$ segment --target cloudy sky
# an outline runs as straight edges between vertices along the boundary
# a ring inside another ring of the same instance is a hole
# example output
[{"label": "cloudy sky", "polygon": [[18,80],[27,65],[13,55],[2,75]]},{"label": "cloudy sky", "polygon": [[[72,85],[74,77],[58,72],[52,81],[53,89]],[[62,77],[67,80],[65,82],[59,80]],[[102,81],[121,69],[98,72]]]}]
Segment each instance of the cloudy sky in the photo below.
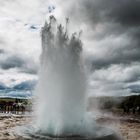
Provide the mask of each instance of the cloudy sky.
[{"label": "cloudy sky", "polygon": [[41,46],[40,31],[46,19],[47,21],[49,14],[49,10],[52,6],[56,8],[50,13],[55,15],[59,22],[64,23],[66,17],[70,17],[70,22],[69,27],[71,32],[83,30],[82,37],[84,51],[83,53],[86,63],[90,69],[89,84],[90,82],[90,95],[121,95],[136,94],[140,93],[140,18],[140,0],[76,0],[65,1],[63,0],[0,0],[0,83],[3,83],[9,86],[25,81],[37,79],[37,74],[39,66],[39,58],[41,51]]}]

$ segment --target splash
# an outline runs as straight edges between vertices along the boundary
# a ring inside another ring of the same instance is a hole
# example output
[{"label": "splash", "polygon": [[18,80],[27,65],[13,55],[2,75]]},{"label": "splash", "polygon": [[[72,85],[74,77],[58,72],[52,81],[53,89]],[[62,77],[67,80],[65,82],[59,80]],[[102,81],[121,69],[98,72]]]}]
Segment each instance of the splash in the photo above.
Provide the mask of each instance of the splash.
[{"label": "splash", "polygon": [[42,29],[41,37],[42,35],[42,46],[41,63],[39,83],[37,89],[37,95],[36,93],[38,103],[36,108],[38,109],[37,116],[37,128],[41,133],[45,133],[56,136],[73,135],[88,135],[94,134],[93,127],[93,123],[88,121],[86,114],[86,101],[85,103],[86,95],[86,90],[87,84],[84,66],[82,63],[82,43],[80,39],[80,34],[75,33],[70,36],[69,37],[67,29],[68,19],[66,19],[66,29],[61,24],[57,26],[57,22],[54,16],[50,16],[50,20],[48,24],[47,21]]}]

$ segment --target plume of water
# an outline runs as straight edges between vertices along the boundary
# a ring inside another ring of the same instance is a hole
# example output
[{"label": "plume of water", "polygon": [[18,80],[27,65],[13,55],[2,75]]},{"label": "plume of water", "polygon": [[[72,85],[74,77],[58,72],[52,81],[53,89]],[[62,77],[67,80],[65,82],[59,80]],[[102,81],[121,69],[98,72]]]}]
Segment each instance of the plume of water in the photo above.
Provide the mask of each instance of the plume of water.
[{"label": "plume of water", "polygon": [[[82,62],[82,43],[79,38],[79,34],[74,33],[70,37],[67,32],[67,27],[65,28],[60,24],[59,26],[54,16],[50,16],[50,20],[48,24],[46,21],[41,34],[42,38],[42,47],[40,75],[36,93],[37,103],[36,109],[38,110],[36,124],[37,122],[37,130],[43,133],[57,136],[66,135],[86,135],[93,134],[93,130],[91,122],[87,122],[86,109],[86,101],[85,103],[86,95],[86,89],[87,85],[85,71]],[[66,22],[66,26],[68,22],[68,18]]]}]

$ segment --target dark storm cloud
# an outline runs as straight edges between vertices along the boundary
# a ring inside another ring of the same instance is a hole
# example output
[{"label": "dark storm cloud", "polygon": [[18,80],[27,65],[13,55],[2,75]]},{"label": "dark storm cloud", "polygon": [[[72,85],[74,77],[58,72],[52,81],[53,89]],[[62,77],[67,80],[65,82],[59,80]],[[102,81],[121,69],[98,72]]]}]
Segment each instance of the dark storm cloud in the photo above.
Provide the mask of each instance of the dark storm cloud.
[{"label": "dark storm cloud", "polygon": [[[102,44],[102,48],[106,47],[108,51],[107,55],[104,51],[99,52],[103,57],[98,57],[93,56],[88,59],[92,61],[94,68],[98,68],[107,67],[112,64],[118,64],[123,63],[125,64],[135,62],[139,62],[140,60],[140,0],[88,0],[84,1],[84,0],[78,3],[79,6],[75,6],[73,11],[80,14],[75,14],[75,17],[80,19],[80,21],[85,23],[89,25],[93,31],[91,35],[92,36],[90,40],[94,40],[99,41],[103,41],[107,38],[112,37],[112,40],[113,41],[107,44]],[[124,37],[128,38],[124,40],[129,42],[128,44],[124,43],[123,40],[118,44],[115,42],[113,42],[116,38],[121,36]],[[101,30],[102,31],[97,31],[97,30]],[[81,12],[76,12],[79,11]],[[94,49],[94,44],[93,47]]]},{"label": "dark storm cloud", "polygon": [[6,58],[2,58],[4,59],[0,61],[0,65],[1,69],[6,70],[10,69],[15,68],[19,71],[17,72],[26,73],[33,74],[37,74],[38,68],[38,67],[35,62],[34,64],[34,62],[32,59],[32,61],[28,61],[31,59],[27,58],[23,58],[22,56],[15,55],[11,55],[13,56],[7,56]]},{"label": "dark storm cloud", "polygon": [[116,49],[112,50],[113,51],[109,50],[112,48],[107,48],[108,50],[108,52],[104,53],[106,52],[99,52],[102,53],[102,57],[100,57],[96,56],[96,57],[93,55],[88,55],[87,58],[87,62],[88,60],[91,64],[92,63],[94,69],[98,69],[108,67],[113,64],[125,64],[127,65],[132,63],[139,62],[140,60],[140,49],[138,45],[138,48],[134,46],[130,47],[132,46],[121,46],[123,47],[115,45]]},{"label": "dark storm cloud", "polygon": [[80,0],[74,3],[68,11],[68,15],[72,15],[72,21],[76,22],[77,25],[82,24],[86,26],[83,31],[83,34],[85,34],[86,40],[84,43],[85,51],[87,47],[86,61],[88,65],[92,64],[91,69],[92,77],[91,81],[93,89],[93,94],[96,93],[99,95],[107,94],[114,95],[129,95],[132,93],[140,93],[139,84],[135,86],[127,86],[132,84],[139,83],[140,79],[140,36],[140,0]]},{"label": "dark storm cloud", "polygon": [[23,59],[17,56],[9,56],[11,57],[7,57],[4,61],[0,63],[1,68],[4,69],[8,69],[18,67],[22,67],[25,62]]},{"label": "dark storm cloud", "polygon": [[131,92],[136,93],[140,93],[140,85],[131,85],[127,87],[127,88],[131,89]]},{"label": "dark storm cloud", "polygon": [[[120,28],[117,28],[117,30],[113,32],[118,32],[118,30],[122,32],[122,28],[124,31],[130,28],[137,27],[139,27],[140,21],[140,0],[116,0],[105,0],[107,1],[101,0],[88,0],[86,1],[82,1],[81,3],[82,7],[80,8],[83,12],[82,13],[83,18],[88,21],[95,26],[100,23],[105,24],[105,23],[114,24],[118,27],[120,26]],[[113,29],[115,29],[114,27]]]}]

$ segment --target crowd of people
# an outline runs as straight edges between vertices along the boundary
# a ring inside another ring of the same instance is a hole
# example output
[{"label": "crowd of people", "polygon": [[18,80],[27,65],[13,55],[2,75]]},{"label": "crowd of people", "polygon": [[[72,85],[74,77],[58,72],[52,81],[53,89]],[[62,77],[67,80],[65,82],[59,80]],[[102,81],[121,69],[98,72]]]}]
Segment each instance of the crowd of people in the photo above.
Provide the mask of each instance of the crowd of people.
[{"label": "crowd of people", "polygon": [[123,113],[126,114],[135,114],[133,115],[137,114],[140,114],[140,107],[138,106],[130,108],[129,106],[124,106],[123,109]]},{"label": "crowd of people", "polygon": [[25,114],[25,110],[26,111],[30,112],[31,111],[28,106],[27,103],[28,105],[28,103],[19,99],[15,99],[15,101],[0,101],[0,113],[5,113],[20,114]]}]

